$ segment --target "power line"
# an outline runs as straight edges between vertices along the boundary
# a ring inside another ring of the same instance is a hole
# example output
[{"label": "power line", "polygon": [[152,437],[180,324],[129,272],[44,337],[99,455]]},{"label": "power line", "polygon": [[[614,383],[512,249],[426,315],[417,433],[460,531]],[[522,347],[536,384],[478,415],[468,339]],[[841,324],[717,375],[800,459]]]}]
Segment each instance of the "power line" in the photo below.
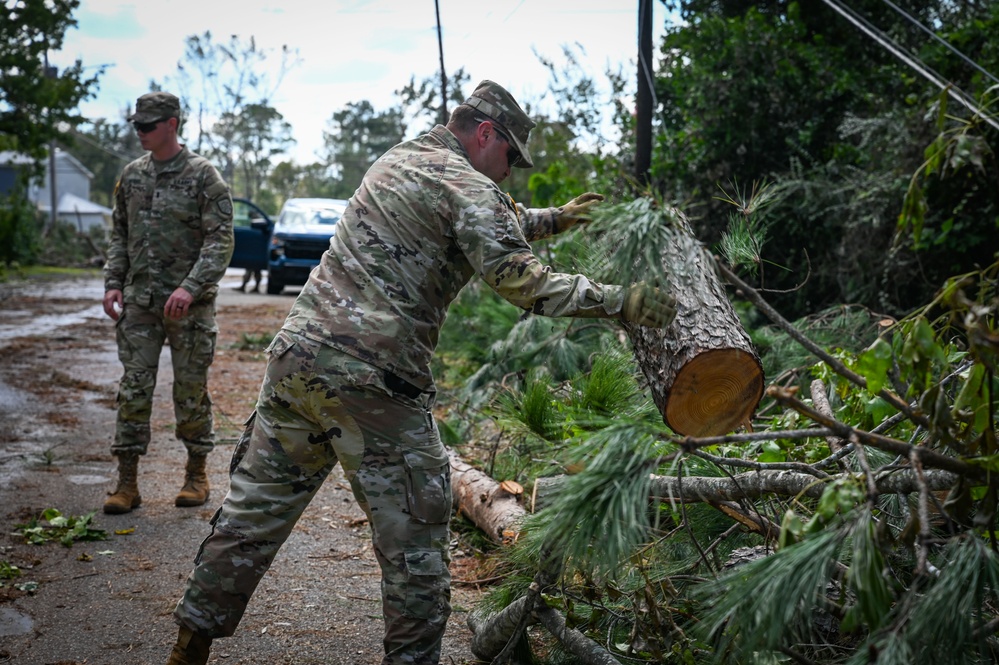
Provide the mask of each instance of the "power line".
[{"label": "power line", "polygon": [[841,6],[838,0],[823,0],[826,4],[891,53],[929,81],[936,85],[954,99],[978,116],[995,129],[999,130],[999,123],[980,109],[974,101],[968,95],[952,84],[947,81],[917,58],[906,53],[878,29],[847,7]]},{"label": "power line", "polygon": [[999,84],[999,80],[989,72],[938,35],[904,10],[899,7],[889,0],[882,1],[913,24],[967,63],[994,82]]},{"label": "power line", "polygon": [[110,155],[127,163],[136,158],[136,156],[127,156],[110,149],[77,130],[73,130],[72,133],[75,139],[78,139]]}]

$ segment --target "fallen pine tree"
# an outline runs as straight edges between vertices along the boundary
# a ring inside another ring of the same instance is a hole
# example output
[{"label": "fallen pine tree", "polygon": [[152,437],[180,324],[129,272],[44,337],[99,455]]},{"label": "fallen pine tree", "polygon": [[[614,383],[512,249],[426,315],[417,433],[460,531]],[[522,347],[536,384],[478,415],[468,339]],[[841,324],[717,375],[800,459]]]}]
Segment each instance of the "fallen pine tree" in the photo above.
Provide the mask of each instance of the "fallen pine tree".
[{"label": "fallen pine tree", "polygon": [[[620,417],[574,425],[572,435],[581,444],[576,456],[561,465],[580,469],[578,474],[534,481],[540,512],[523,517],[524,534],[516,546],[530,548],[538,565],[533,575],[509,583],[521,593],[470,620],[484,659],[504,663],[528,627],[553,610],[598,649],[593,662],[621,662],[618,657],[665,663],[678,652],[689,662],[709,661],[714,653],[770,653],[799,662],[831,663],[822,653],[876,653],[892,644],[904,644],[903,653],[932,653],[939,663],[980,662],[974,653],[990,653],[997,618],[999,570],[993,524],[999,495],[994,396],[999,340],[995,330],[997,266],[945,288],[952,315],[933,322],[920,313],[878,329],[886,332],[861,353],[832,355],[774,312],[754,289],[721,264],[727,282],[819,361],[814,370],[824,381],[811,383],[812,394],[801,398],[793,387],[775,385],[767,392],[768,408],[785,415],[769,421],[769,430],[712,436],[687,436]],[[765,542],[772,554],[728,570],[718,553],[746,543]],[[813,624],[813,607],[822,608],[823,628]],[[799,422],[801,430],[773,426]],[[965,341],[955,347],[955,329]],[[970,588],[977,604],[966,604]]]}]

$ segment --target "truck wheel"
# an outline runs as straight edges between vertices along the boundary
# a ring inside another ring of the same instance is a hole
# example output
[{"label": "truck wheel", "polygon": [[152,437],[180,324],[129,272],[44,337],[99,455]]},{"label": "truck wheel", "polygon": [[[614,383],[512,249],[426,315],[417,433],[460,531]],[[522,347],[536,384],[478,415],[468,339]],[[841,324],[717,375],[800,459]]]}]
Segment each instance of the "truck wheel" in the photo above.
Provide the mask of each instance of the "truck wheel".
[{"label": "truck wheel", "polygon": [[271,274],[268,274],[266,287],[266,291],[268,294],[275,295],[281,294],[284,288],[284,283]]}]

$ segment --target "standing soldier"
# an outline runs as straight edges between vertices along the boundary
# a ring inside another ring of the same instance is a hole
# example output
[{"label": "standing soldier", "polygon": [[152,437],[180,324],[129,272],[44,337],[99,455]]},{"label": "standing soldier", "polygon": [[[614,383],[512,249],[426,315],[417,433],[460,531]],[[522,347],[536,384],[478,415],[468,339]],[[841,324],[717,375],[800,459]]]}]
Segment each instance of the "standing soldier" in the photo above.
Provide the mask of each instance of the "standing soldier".
[{"label": "standing soldier", "polygon": [[179,507],[205,504],[210,494],[204,461],[214,446],[212,404],[207,388],[207,374],[214,357],[216,340],[215,301],[219,283],[233,254],[232,201],[228,187],[215,167],[179,143],[180,105],[177,97],[167,92],[154,92],[138,97],[134,113],[129,117],[147,154],[125,166],[115,189],[112,231],[104,273],[105,285],[103,309],[116,323],[117,352],[124,368],[117,397],[117,422],[111,453],[118,458],[119,483],[102,508],[106,514],[128,513],[142,503],[137,484],[138,458],[146,453],[150,438],[150,418],[160,354],[165,340],[170,346],[174,375],[173,396],[177,436],[188,450],[185,482],[174,503]]}]

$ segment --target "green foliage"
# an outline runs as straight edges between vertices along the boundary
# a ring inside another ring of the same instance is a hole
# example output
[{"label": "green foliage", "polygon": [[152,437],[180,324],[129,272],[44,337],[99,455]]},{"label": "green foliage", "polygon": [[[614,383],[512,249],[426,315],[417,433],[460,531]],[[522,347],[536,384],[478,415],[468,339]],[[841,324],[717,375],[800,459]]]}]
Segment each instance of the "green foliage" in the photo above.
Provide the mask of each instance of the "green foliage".
[{"label": "green foliage", "polygon": [[100,66],[92,78],[84,75],[82,62],[78,60],[70,67],[60,72],[55,68],[46,69],[46,51],[60,51],[66,31],[77,24],[72,15],[79,5],[79,0],[22,0],[5,4],[3,18],[0,22],[0,86],[4,93],[0,105],[0,151],[13,150],[36,161],[35,174],[41,173],[41,160],[48,152],[51,141],[64,139],[66,131],[62,128],[76,126],[82,119],[76,111],[79,103],[93,96],[99,77],[106,66]]},{"label": "green foliage", "polygon": [[14,579],[21,576],[22,572],[17,566],[5,561],[0,560],[0,580],[7,580]]},{"label": "green foliage", "polygon": [[[619,284],[630,284],[643,281],[652,286],[666,288],[667,281],[661,258],[672,240],[671,229],[684,233],[690,232],[682,212],[655,198],[642,197],[628,201],[603,205],[595,209],[589,231],[596,239],[592,244],[593,265],[587,267],[587,272],[600,281]],[[678,269],[683,266],[671,266]]]},{"label": "green foliage", "polygon": [[22,189],[15,189],[7,196],[0,195],[0,264],[16,264],[29,265],[36,260],[40,249],[42,221],[37,212],[24,196]]},{"label": "green foliage", "polygon": [[965,663],[977,660],[976,656],[988,659],[993,648],[984,643],[988,633],[981,628],[994,616],[991,608],[996,600],[999,587],[999,556],[979,539],[965,537],[951,542],[938,561],[941,567],[939,577],[928,581],[928,587],[917,594],[914,590],[910,592],[912,604],[903,605],[908,623],[904,634],[912,653],[922,654],[936,663]]},{"label": "green foliage", "polygon": [[273,340],[274,333],[270,332],[258,333],[253,333],[241,332],[239,340],[232,344],[232,348],[240,350],[255,351],[262,351],[266,349]]},{"label": "green foliage", "polygon": [[[867,474],[879,479],[908,471],[906,456],[870,445],[843,458],[844,471],[829,463],[830,447],[821,437],[703,447],[713,457],[702,459],[665,442],[669,434],[636,381],[627,359],[612,353],[594,356],[591,371],[559,383],[537,371],[509,392],[500,422],[512,444],[501,456],[522,482],[560,467],[568,471],[528,521],[515,549],[505,556],[505,584],[491,596],[486,606],[497,608],[524,594],[539,560],[554,553],[565,569],[548,599],[576,626],[624,653],[653,662],[786,662],[788,653],[815,663],[864,662],[873,653],[879,663],[913,662],[913,654],[930,653],[942,663],[989,662],[979,627],[994,620],[995,552],[985,544],[995,530],[996,480],[971,474],[940,502],[918,494],[870,495]],[[860,431],[890,426],[891,437],[991,471],[999,469],[995,430],[998,382],[991,367],[999,356],[997,263],[981,272],[955,277],[931,304],[896,323],[858,307],[842,307],[799,321],[798,330],[840,347],[829,357],[862,375],[855,381],[805,353],[786,370],[782,382],[823,380],[835,419]],[[769,495],[737,503],[747,515],[785,515],[776,552],[768,556],[757,535],[737,536],[725,514],[708,506],[649,502],[652,474],[700,481],[729,475],[728,460],[734,464],[752,460],[763,473],[784,463],[810,464],[818,475],[808,485],[824,487],[821,497]],[[800,412],[787,408],[757,422],[756,432],[812,426]],[[875,393],[886,389],[906,396],[926,422],[900,418],[895,403]],[[729,552],[738,561],[738,547],[754,543],[764,556],[748,564],[723,563]],[[940,473],[929,464],[923,473]],[[722,570],[715,582],[707,574]]]},{"label": "green foliage", "polygon": [[589,372],[579,376],[573,381],[569,404],[574,409],[585,414],[580,416],[579,424],[584,427],[590,415],[609,418],[621,415],[633,414],[638,404],[648,404],[640,401],[642,396],[636,380],[633,359],[623,351],[603,353],[594,358]]},{"label": "green foliage", "polygon": [[[761,283],[774,291],[771,301],[793,319],[842,302],[858,303],[897,316],[927,301],[946,277],[992,262],[999,209],[992,131],[966,109],[946,100],[946,96],[827,6],[796,3],[683,0],[671,2],[688,20],[669,26],[661,48],[663,58],[655,89],[661,106],[652,173],[660,187],[685,206],[699,238],[713,244],[721,235],[728,215],[720,201],[710,198],[721,182],[768,180],[779,188],[787,204],[771,214],[769,228],[781,230],[771,236],[760,258],[778,267],[762,271]],[[865,1],[850,7],[973,97],[988,114],[995,110],[993,82],[958,59],[883,3]],[[986,37],[999,27],[999,9],[992,3],[951,3],[934,1],[906,7],[913,17],[935,28],[944,41],[961,42],[965,55],[988,71],[996,71],[999,58]]]},{"label": "green foliage", "polygon": [[43,544],[49,542],[58,542],[67,547],[71,547],[75,541],[94,541],[107,539],[106,531],[90,526],[96,511],[80,516],[63,516],[61,512],[54,508],[50,508],[43,511],[38,518],[32,518],[28,523],[15,525],[15,532],[22,536],[27,544]]},{"label": "green foliage", "polygon": [[648,498],[650,494],[650,471],[656,467],[660,447],[655,430],[643,431],[631,423],[620,425],[613,424],[589,434],[587,441],[572,451],[575,464],[585,469],[581,473],[567,477],[549,506],[534,516],[544,528],[547,542],[576,566],[595,569],[603,573],[613,573],[641,542],[646,541],[655,524],[650,522],[647,515]]},{"label": "green foliage", "polygon": [[369,101],[351,102],[333,114],[323,135],[324,139],[323,160],[337,181],[333,193],[338,198],[346,198],[354,193],[371,164],[387,150],[402,141],[405,132],[402,110],[397,108],[377,112]]},{"label": "green foliage", "polygon": [[504,301],[490,289],[480,282],[474,281],[464,288],[449,309],[448,317],[442,327],[437,352],[434,357],[432,367],[440,385],[449,388],[460,385],[489,360],[491,346],[495,341],[504,339],[517,322],[522,313],[515,307]]},{"label": "green foliage", "polygon": [[775,202],[776,192],[769,184],[754,184],[750,193],[745,196],[735,185],[732,192],[723,191],[723,195],[718,198],[729,203],[737,209],[731,214],[728,230],[722,235],[719,247],[726,261],[734,268],[744,267],[751,274],[756,274],[762,261],[762,248],[766,243],[769,231],[769,224],[764,214],[766,207]]},{"label": "green foliage", "polygon": [[757,651],[774,651],[784,644],[813,639],[816,602],[832,578],[833,568],[831,563],[842,546],[844,534],[841,528],[820,531],[804,541],[782,549],[773,554],[736,567],[731,573],[698,587],[694,596],[703,603],[697,632],[704,639],[713,643],[716,662],[745,662]]}]

